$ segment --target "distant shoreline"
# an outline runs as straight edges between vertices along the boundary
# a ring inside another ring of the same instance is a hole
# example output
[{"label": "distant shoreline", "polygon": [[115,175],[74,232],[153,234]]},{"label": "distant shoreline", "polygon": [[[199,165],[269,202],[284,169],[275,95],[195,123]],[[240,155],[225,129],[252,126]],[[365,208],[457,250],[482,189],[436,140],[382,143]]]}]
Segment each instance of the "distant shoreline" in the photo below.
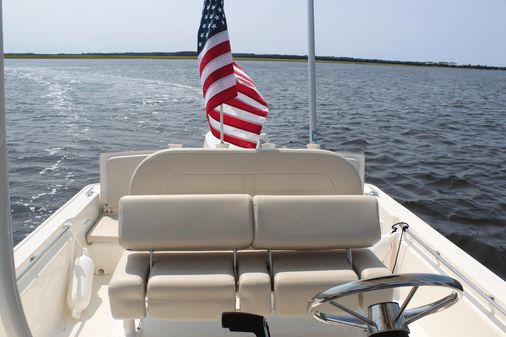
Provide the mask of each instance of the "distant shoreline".
[{"label": "distant shoreline", "polygon": [[[55,54],[15,53],[5,53],[4,57],[7,59],[165,59],[169,60],[190,59],[196,59],[196,52],[185,51],[183,52],[159,52],[139,53],[135,52],[115,53],[92,53],[70,54],[63,53]],[[457,64],[453,62],[431,62],[401,61],[372,59],[368,59],[345,57],[317,56],[316,61],[322,63],[341,63],[364,64],[401,65],[413,66],[434,67],[469,69],[494,70],[501,70],[506,71],[506,67],[502,67],[481,65],[473,65],[469,64],[465,65]],[[235,53],[234,57],[239,60],[268,61],[303,62],[307,61],[307,56],[295,55],[265,54],[241,53]]]}]

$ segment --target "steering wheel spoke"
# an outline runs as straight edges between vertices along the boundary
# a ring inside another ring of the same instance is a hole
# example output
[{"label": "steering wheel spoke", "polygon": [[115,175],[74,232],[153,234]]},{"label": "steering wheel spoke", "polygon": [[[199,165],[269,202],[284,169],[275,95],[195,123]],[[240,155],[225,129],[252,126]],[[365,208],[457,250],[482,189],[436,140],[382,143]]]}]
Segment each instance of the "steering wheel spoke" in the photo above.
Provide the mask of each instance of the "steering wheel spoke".
[{"label": "steering wheel spoke", "polygon": [[353,316],[363,322],[369,325],[375,325],[375,323],[366,317],[362,315],[337,302],[333,300],[329,302],[329,303],[335,307]]},{"label": "steering wheel spoke", "polygon": [[445,309],[454,303],[458,300],[458,294],[452,292],[451,294],[439,300],[429,304],[417,308],[411,309],[406,311],[405,316],[406,320],[406,324],[410,324],[415,321],[428,315],[434,313],[441,311]]},{"label": "steering wheel spoke", "polygon": [[420,286],[413,286],[411,290],[401,306],[399,312],[396,317],[395,320],[396,321],[401,317],[407,306],[411,300],[414,296],[419,287]]}]

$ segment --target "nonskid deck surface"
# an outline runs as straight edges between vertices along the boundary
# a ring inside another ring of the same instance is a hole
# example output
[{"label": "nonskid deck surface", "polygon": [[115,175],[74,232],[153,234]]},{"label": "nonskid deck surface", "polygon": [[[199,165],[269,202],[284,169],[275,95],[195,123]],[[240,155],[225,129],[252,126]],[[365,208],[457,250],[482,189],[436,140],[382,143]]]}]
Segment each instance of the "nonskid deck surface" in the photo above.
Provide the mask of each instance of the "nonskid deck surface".
[{"label": "nonskid deck surface", "polygon": [[[92,299],[89,306],[82,314],[80,321],[75,321],[68,317],[51,336],[57,337],[124,337],[122,321],[113,319],[110,312],[107,286],[111,276],[95,276]],[[253,336],[249,333],[232,332],[222,328],[220,321],[165,321],[146,318],[141,323],[142,328],[139,337],[229,337]],[[333,326],[325,325],[309,318],[287,318],[267,317],[272,337],[306,337],[310,336],[327,337],[361,337],[366,335],[360,330],[343,326]]]}]

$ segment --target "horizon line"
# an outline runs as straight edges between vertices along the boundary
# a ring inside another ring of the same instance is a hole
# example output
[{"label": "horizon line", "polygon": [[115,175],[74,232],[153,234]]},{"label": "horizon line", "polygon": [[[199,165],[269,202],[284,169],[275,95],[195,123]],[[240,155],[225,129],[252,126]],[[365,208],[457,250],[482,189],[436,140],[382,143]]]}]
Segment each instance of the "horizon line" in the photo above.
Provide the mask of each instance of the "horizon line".
[{"label": "horizon line", "polygon": [[[107,52],[55,53],[14,52],[4,52],[4,57],[8,59],[19,58],[37,58],[41,59],[48,58],[58,58],[62,59],[67,58],[93,58],[93,56],[120,56],[118,57],[125,56],[144,58],[157,58],[161,59],[166,58],[196,58],[197,54],[195,51],[187,51],[165,52],[158,51],[150,52],[138,52],[127,51],[123,52]],[[474,69],[497,70],[506,70],[506,66],[497,66],[477,64],[460,64],[450,61],[422,61],[400,60],[394,60],[371,58],[367,58],[340,56],[333,56],[317,55],[316,60],[321,62],[338,63],[363,63],[382,64],[401,65],[424,66],[440,67]],[[269,59],[275,60],[300,61],[307,60],[307,55],[293,54],[264,53],[260,54],[248,52],[231,53],[239,58],[246,59],[264,60]]]}]

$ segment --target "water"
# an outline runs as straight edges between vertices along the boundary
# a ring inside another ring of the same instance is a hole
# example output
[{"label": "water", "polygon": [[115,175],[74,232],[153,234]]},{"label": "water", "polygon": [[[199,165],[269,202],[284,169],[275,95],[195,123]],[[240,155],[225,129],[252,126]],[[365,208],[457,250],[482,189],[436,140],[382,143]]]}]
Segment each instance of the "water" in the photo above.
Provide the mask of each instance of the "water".
[{"label": "water", "polygon": [[[366,180],[381,188],[502,277],[506,279],[506,72],[374,65],[317,64],[319,138],[325,149],[365,152],[367,159]],[[86,184],[98,182],[98,157],[100,152],[161,148],[170,143],[182,143],[188,146],[201,146],[207,130],[195,61],[139,60],[6,60],[6,84],[9,157],[14,235],[17,243]],[[262,62],[241,62],[272,107],[262,140],[273,142],[279,146],[302,147],[308,142],[306,68],[304,63]]]}]

